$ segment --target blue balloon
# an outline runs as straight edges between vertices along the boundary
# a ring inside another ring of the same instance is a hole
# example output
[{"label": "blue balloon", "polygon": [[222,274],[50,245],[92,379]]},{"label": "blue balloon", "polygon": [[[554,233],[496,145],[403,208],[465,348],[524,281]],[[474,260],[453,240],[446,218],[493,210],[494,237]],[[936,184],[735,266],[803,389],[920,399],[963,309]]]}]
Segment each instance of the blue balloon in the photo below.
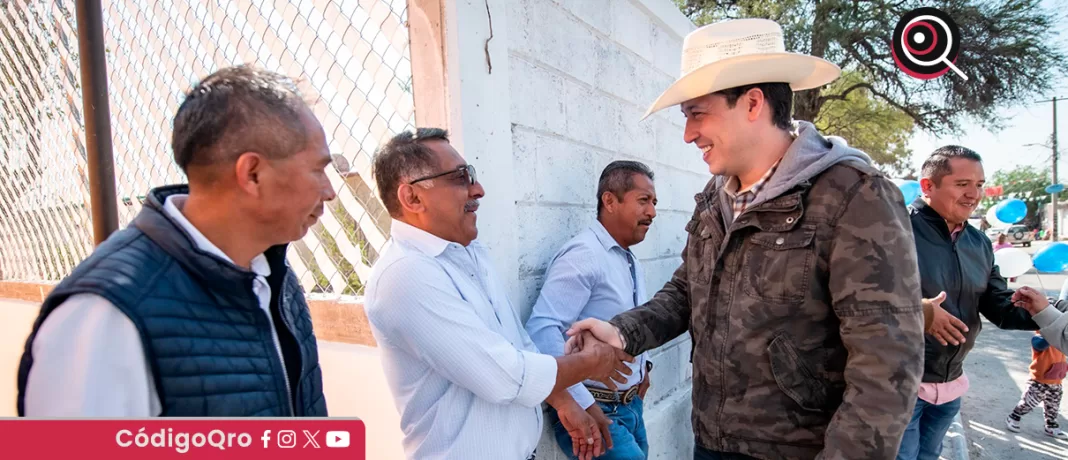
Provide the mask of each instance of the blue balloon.
[{"label": "blue balloon", "polygon": [[1021,200],[1013,198],[1005,200],[997,204],[995,208],[995,215],[1000,221],[1011,224],[1018,223],[1026,217],[1027,213],[1027,208],[1026,203]]},{"label": "blue balloon", "polygon": [[912,180],[899,180],[895,181],[903,195],[904,201],[906,205],[910,205],[920,196],[921,188],[919,182]]},{"label": "blue balloon", "polygon": [[1064,184],[1054,184],[1047,186],[1045,189],[1046,192],[1051,194],[1056,193],[1062,192],[1065,188]]},{"label": "blue balloon", "polygon": [[1040,272],[1051,273],[1056,273],[1068,270],[1068,244],[1061,242],[1054,242],[1034,254],[1033,260],[1035,268]]}]

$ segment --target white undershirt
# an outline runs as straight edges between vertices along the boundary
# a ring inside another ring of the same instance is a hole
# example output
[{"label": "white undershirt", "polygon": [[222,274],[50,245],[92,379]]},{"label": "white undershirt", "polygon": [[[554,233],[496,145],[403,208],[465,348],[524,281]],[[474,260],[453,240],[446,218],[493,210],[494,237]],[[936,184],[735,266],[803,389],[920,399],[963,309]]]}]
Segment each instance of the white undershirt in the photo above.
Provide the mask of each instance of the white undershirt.
[{"label": "white undershirt", "polygon": [[[78,294],[68,298],[51,313],[42,324],[32,344],[33,365],[30,370],[25,391],[25,415],[31,417],[144,417],[160,415],[162,409],[138,331],[132,321],[108,300],[95,294]],[[164,211],[188,233],[198,248],[232,263],[231,259],[212,243],[186,219],[179,209],[188,195],[171,195],[165,200]],[[251,270],[257,274],[252,287],[271,327],[274,343],[285,368],[277,333],[269,310],[271,291],[266,279],[270,274],[270,268],[265,256],[261,254],[251,260]]]}]

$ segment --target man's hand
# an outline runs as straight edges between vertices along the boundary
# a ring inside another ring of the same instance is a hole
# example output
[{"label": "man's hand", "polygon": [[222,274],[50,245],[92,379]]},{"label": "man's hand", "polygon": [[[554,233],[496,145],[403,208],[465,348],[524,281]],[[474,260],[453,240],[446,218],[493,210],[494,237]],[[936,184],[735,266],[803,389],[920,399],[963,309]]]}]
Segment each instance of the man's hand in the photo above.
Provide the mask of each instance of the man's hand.
[{"label": "man's hand", "polygon": [[577,353],[587,358],[589,363],[587,368],[589,372],[588,378],[600,382],[614,392],[617,388],[617,383],[624,384],[633,371],[625,364],[634,362],[635,358],[627,354],[621,350],[596,339],[588,332],[582,332],[582,350]]},{"label": "man's hand", "polygon": [[[568,393],[565,391],[552,395],[548,401],[556,409],[558,417],[572,439],[573,454],[581,460],[591,460],[596,456],[602,455],[605,451],[601,433],[607,433],[607,429],[600,429],[600,423],[593,415],[583,410]],[[590,407],[597,407],[596,403]]]},{"label": "man's hand", "polygon": [[651,370],[645,373],[645,375],[642,381],[639,385],[638,395],[644,402],[645,396],[651,384],[650,376]]},{"label": "man's hand", "polygon": [[1042,311],[1049,306],[1049,301],[1040,291],[1028,286],[1023,286],[1015,291],[1011,299],[1016,306],[1023,308],[1029,312],[1033,316]]},{"label": "man's hand", "polygon": [[582,332],[587,332],[601,342],[605,343],[621,350],[625,348],[625,344],[620,333],[616,327],[609,323],[595,318],[588,318],[577,322],[572,325],[567,332],[569,339],[566,345],[566,353],[569,354],[582,349],[584,338]]},{"label": "man's hand", "polygon": [[964,323],[941,307],[941,303],[946,299],[946,292],[942,292],[933,299],[922,299],[924,311],[930,311],[932,318],[925,332],[932,336],[944,346],[949,344],[958,345],[966,341],[965,336],[961,333],[970,330]]},{"label": "man's hand", "polygon": [[603,455],[609,450],[613,448],[613,443],[609,427],[614,422],[605,415],[599,405],[596,402],[586,409],[586,411],[593,419],[599,428],[603,441],[603,449],[597,456]]}]

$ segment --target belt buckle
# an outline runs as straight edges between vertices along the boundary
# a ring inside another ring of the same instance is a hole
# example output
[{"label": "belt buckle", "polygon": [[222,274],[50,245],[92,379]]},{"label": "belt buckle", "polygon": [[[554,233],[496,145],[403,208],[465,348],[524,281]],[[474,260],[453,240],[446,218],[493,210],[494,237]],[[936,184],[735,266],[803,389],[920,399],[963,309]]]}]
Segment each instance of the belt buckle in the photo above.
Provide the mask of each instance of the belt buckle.
[{"label": "belt buckle", "polygon": [[637,394],[638,385],[634,385],[623,394],[623,405],[629,405]]}]

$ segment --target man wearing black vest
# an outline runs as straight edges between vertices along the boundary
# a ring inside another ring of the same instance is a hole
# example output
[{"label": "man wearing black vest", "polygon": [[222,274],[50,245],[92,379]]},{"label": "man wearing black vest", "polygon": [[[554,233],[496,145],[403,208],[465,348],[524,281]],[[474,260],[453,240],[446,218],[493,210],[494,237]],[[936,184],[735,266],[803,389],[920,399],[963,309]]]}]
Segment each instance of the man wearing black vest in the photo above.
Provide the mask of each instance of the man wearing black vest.
[{"label": "man wearing black vest", "polygon": [[173,121],[172,146],[176,163],[187,175],[190,184],[151,189],[140,213],[128,227],[112,235],[46,297],[26,345],[18,373],[18,415],[42,417],[259,416],[327,416],[313,326],[300,284],[285,262],[286,244],[302,237],[324,211],[324,202],[335,198],[324,169],[331,164],[324,130],[289,78],[243,65],[220,70],[196,85],[186,96]]}]

